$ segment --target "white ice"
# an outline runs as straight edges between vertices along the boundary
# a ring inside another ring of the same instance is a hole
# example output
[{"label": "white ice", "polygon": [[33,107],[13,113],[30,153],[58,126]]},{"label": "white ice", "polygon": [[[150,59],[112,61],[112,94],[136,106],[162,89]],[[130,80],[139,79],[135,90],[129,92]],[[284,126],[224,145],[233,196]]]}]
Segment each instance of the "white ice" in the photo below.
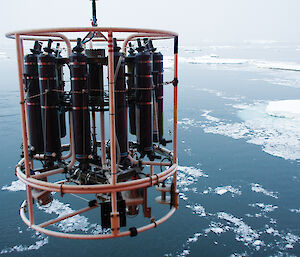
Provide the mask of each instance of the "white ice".
[{"label": "white ice", "polygon": [[251,183],[251,190],[258,193],[262,193],[267,196],[274,197],[272,198],[278,199],[277,192],[275,192],[269,191],[265,189],[259,184],[255,183]]},{"label": "white ice", "polygon": [[[86,232],[91,231],[91,233],[96,234],[100,234],[107,233],[107,231],[106,230],[102,230],[101,226],[100,226],[96,224],[92,224],[89,222],[87,217],[80,215],[75,215],[56,224],[56,225],[61,231],[66,232],[81,231]],[[45,213],[58,215],[58,217],[61,216],[66,215],[73,212],[74,211],[71,207],[70,209],[70,204],[66,204],[61,202],[57,199],[54,199],[50,204],[43,206],[41,206],[37,205],[39,209],[43,210]]]},{"label": "white ice", "polygon": [[291,212],[295,213],[300,214],[300,208],[298,209],[290,209]]},{"label": "white ice", "polygon": [[220,119],[216,117],[209,115],[210,112],[211,114],[211,110],[204,110],[203,109],[204,113],[200,115],[204,117],[207,119],[207,120],[215,122],[220,122]]},{"label": "white ice", "polygon": [[6,254],[14,252],[21,252],[35,250],[41,249],[40,248],[48,243],[48,237],[44,237],[46,236],[39,234],[37,231],[37,234],[33,237],[36,237],[41,240],[36,241],[34,244],[28,246],[24,245],[17,245],[15,246],[2,249],[0,253],[2,256],[2,254]]},{"label": "white ice", "polygon": [[15,180],[17,181],[12,181],[11,185],[6,185],[1,188],[1,190],[13,191],[14,192],[18,191],[22,191],[26,190],[26,185],[22,182],[19,180]]},{"label": "white ice", "polygon": [[298,119],[300,119],[300,100],[284,100],[280,101],[270,101],[266,108],[266,112],[270,115],[283,118]]},{"label": "white ice", "polygon": [[[186,57],[179,57],[179,62],[184,63],[196,64],[217,65],[246,65],[250,67],[269,69],[281,70],[294,71],[300,71],[300,63],[281,61],[273,61],[261,59],[252,59],[238,58],[234,58],[222,57],[216,54],[210,54],[208,55],[202,55]],[[168,56],[167,60],[171,58],[169,57]]]},{"label": "white ice", "polygon": [[206,215],[205,208],[201,205],[197,203],[193,205],[186,205],[186,207],[192,210],[194,214],[196,214],[201,217],[205,217]]},{"label": "white ice", "polygon": [[254,204],[250,204],[248,205],[252,207],[256,207],[260,208],[263,213],[267,213],[275,211],[277,208],[278,210],[278,206],[269,204],[260,203],[256,203]]},{"label": "white ice", "polygon": [[238,218],[230,214],[223,212],[218,212],[218,215],[217,213],[219,219],[224,220],[232,224],[234,226],[230,229],[232,229],[236,236],[236,240],[242,242],[246,245],[251,245],[257,250],[259,250],[261,246],[265,246],[263,241],[259,239],[260,235],[258,232],[253,229],[248,225],[240,218]]},{"label": "white ice", "polygon": [[238,189],[231,186],[221,186],[223,187],[219,187],[215,188],[214,192],[219,195],[222,195],[228,192],[232,193],[232,196],[237,195],[241,195],[241,191]]},{"label": "white ice", "polygon": [[[204,124],[202,126],[205,133],[210,133],[224,135],[236,139],[244,139],[249,143],[260,145],[262,146],[262,150],[269,154],[287,159],[294,160],[300,159],[300,125],[299,100],[283,100],[285,101],[257,102],[251,105],[240,104],[238,105],[233,105],[233,107],[238,109],[237,114],[242,121],[233,123],[224,121]],[[192,124],[198,124],[195,120]]]}]

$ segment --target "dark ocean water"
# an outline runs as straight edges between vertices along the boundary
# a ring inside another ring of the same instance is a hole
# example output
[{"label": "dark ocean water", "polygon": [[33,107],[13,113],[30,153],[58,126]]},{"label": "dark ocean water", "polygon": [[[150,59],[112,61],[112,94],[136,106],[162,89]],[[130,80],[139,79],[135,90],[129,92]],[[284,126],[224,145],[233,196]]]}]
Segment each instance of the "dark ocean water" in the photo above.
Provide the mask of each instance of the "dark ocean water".
[{"label": "dark ocean water", "polygon": [[[17,76],[13,50],[9,49],[0,49],[1,82],[0,87],[0,150],[1,156],[0,207],[0,255],[7,256],[182,256],[300,256],[300,122],[299,109],[290,115],[285,113],[279,117],[270,115],[266,108],[273,101],[300,99],[300,46],[296,44],[269,42],[248,42],[243,44],[219,45],[208,44],[195,47],[184,46],[180,47],[179,122],[179,173],[180,207],[171,219],[155,229],[142,233],[135,238],[123,238],[111,240],[76,241],[49,237],[36,233],[25,226],[18,215],[19,207],[25,196],[24,187],[16,182],[14,168],[19,159],[21,140]],[[100,228],[95,226],[99,214],[99,210],[86,215],[75,217],[57,227],[59,231],[96,232]],[[61,199],[57,196],[52,207],[41,209],[41,216],[58,215],[80,205],[80,200],[66,197]],[[172,86],[167,86],[165,114],[166,134],[171,125],[170,103],[172,98]],[[172,79],[172,70],[166,63],[165,68],[166,80]],[[159,216],[166,212],[168,208],[152,206]],[[166,60],[170,60],[166,51]],[[72,205],[65,205],[69,200]]]}]

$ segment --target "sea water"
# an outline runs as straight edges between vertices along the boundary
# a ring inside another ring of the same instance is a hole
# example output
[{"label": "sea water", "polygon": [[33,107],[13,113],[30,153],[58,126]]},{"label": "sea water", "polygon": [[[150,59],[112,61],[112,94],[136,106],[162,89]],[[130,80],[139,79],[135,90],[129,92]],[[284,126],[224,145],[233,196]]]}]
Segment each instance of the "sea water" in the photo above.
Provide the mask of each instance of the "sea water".
[{"label": "sea water", "polygon": [[[197,46],[180,46],[179,70],[178,147],[179,168],[178,173],[178,185],[180,193],[180,206],[177,212],[167,221],[155,229],[140,234],[134,238],[123,238],[108,240],[71,240],[49,237],[27,228],[18,215],[19,207],[25,196],[25,186],[14,176],[14,168],[19,159],[21,142],[21,136],[16,61],[13,46],[0,49],[1,88],[0,95],[0,155],[1,161],[0,200],[1,204],[0,219],[0,255],[7,256],[167,256],[300,256],[300,121],[299,112],[300,88],[300,45],[287,43],[262,41],[256,42],[251,41],[237,44],[226,43],[222,44],[204,43]],[[91,233],[105,233],[97,223],[98,211],[91,214],[81,214],[58,224],[54,229],[64,232]],[[68,213],[76,208],[78,200],[56,197],[51,206],[39,207],[42,217],[54,217]],[[172,99],[172,84],[165,87],[165,134],[170,137],[168,133],[172,123],[171,103]],[[163,49],[165,56],[165,80],[172,80],[172,54]],[[162,215],[168,210],[162,207]]]}]

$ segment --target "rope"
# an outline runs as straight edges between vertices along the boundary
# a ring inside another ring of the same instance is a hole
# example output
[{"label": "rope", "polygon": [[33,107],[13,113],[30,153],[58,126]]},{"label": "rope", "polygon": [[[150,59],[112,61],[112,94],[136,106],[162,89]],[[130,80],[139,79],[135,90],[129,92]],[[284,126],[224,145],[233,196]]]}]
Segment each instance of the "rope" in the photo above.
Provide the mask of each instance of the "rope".
[{"label": "rope", "polygon": [[69,94],[87,94],[88,92],[87,90],[77,91],[67,91],[55,89],[48,90],[48,89],[42,93],[37,94],[29,97],[27,97],[23,100],[28,100],[33,98],[40,97],[42,95],[43,95],[53,92],[57,92]]},{"label": "rope", "polygon": [[125,93],[129,90],[126,89],[124,90],[116,90],[113,92],[118,93]]},{"label": "rope", "polygon": [[38,97],[42,96],[40,95],[44,95],[49,92],[44,91],[46,92],[41,93],[28,97],[24,98],[24,101]]},{"label": "rope", "polygon": [[87,199],[75,194],[71,193],[70,194],[75,197],[83,200],[87,202],[89,202],[91,201]]},{"label": "rope", "polygon": [[173,84],[174,82],[174,80],[166,82],[164,82],[159,85],[164,85]]},{"label": "rope", "polygon": [[89,91],[101,92],[105,92],[105,90],[101,89],[89,89]]},{"label": "rope", "polygon": [[[89,92],[87,91],[67,91],[56,89],[50,89],[52,90],[48,90],[42,93],[37,94],[29,97],[27,97],[24,99],[25,101],[31,99],[38,97],[39,97],[48,93],[55,92],[65,93],[70,94],[84,94]],[[158,85],[153,85],[153,87],[149,88],[135,88],[129,90],[135,91],[141,90],[142,91],[152,90],[156,88],[156,87],[160,85],[164,85],[173,84],[174,82],[174,80],[166,82],[165,82]],[[116,93],[125,93],[129,91],[128,89],[124,89],[126,90],[115,90]],[[105,92],[105,90],[99,89],[91,89],[88,91],[101,92]]]},{"label": "rope", "polygon": [[136,90],[136,91],[140,90],[144,91],[151,90],[155,89],[155,86],[148,88],[136,88],[132,89],[133,91]]}]

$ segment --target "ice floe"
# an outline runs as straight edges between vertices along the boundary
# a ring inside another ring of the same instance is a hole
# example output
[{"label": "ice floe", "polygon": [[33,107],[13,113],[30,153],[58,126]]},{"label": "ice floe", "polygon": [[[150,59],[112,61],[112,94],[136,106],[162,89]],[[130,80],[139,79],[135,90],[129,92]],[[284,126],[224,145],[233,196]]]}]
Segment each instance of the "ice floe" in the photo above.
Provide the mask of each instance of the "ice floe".
[{"label": "ice floe", "polygon": [[300,100],[284,100],[280,101],[270,101],[266,108],[266,112],[270,115],[283,118],[298,119],[300,119]]},{"label": "ice floe", "polygon": [[36,250],[40,249],[40,248],[48,243],[48,237],[41,234],[37,232],[36,233],[34,237],[38,237],[36,238],[40,239],[33,244],[28,246],[24,245],[18,245],[11,247],[5,248],[0,251],[0,254],[6,254],[14,252],[20,252]]},{"label": "ice floe", "polygon": [[242,64],[247,64],[249,61],[247,59],[243,59],[225,58],[221,58],[215,55],[206,55],[202,56],[188,57],[183,57],[179,58],[179,61],[193,64],[233,64],[237,65]]},{"label": "ice floe", "polygon": [[300,71],[300,64],[294,62],[272,61],[260,59],[256,59],[234,58],[224,58],[218,55],[214,54],[209,54],[211,55],[204,55],[185,57],[179,57],[179,62],[184,63],[196,64],[215,65],[246,65],[251,67],[260,68],[280,70],[293,71]]},{"label": "ice floe", "polygon": [[290,249],[294,247],[294,246],[300,239],[300,237],[291,233],[287,233],[283,238],[284,239],[286,243],[285,248],[286,248]]},{"label": "ice floe", "polygon": [[206,236],[211,232],[215,233],[216,234],[220,234],[225,232],[229,230],[230,228],[231,227],[221,224],[223,223],[217,222],[219,223],[215,222],[212,221],[209,226],[209,228],[204,229],[205,235]]},{"label": "ice floe", "polygon": [[199,238],[202,234],[200,233],[195,233],[193,236],[193,237],[188,238],[187,242],[190,243],[192,242],[193,243],[197,242]]},{"label": "ice floe", "polygon": [[193,204],[195,205],[186,205],[186,207],[192,210],[194,214],[196,214],[201,217],[205,217],[206,215],[205,209],[202,205],[198,204]]},{"label": "ice floe", "polygon": [[186,174],[191,176],[195,178],[202,177],[208,177],[208,175],[204,173],[201,169],[193,167],[185,166],[178,166],[178,171],[184,172]]},{"label": "ice floe", "polygon": [[1,190],[14,191],[12,192],[22,191],[26,190],[26,186],[22,181],[18,180],[14,181],[13,180],[10,186],[6,185],[1,188]]},{"label": "ice floe", "polygon": [[[257,218],[262,217],[268,218],[267,213],[269,213],[274,211],[279,208],[277,207],[279,206],[268,204],[260,203],[256,203],[254,204],[250,204],[248,205],[255,208],[259,208],[260,212],[253,215],[249,214],[244,215],[248,217],[253,217]],[[270,223],[272,223],[271,220],[272,220],[271,218]]]},{"label": "ice floe", "polygon": [[207,133],[217,134],[221,135],[228,136],[234,139],[239,139],[247,137],[249,134],[250,136],[250,132],[249,128],[246,127],[245,124],[241,123],[225,124],[227,123],[219,123],[215,126],[208,126],[204,127],[204,132]]},{"label": "ice floe", "polygon": [[[292,160],[300,159],[300,117],[298,120],[298,110],[296,110],[299,103],[298,101],[273,101],[266,103],[258,102],[251,105],[239,104],[233,105],[234,108],[238,108],[238,117],[242,119],[242,121],[233,123],[224,121],[212,123],[210,120],[209,123],[198,125],[204,128],[203,129],[205,133],[209,133],[222,135],[230,137],[234,139],[244,139],[249,143],[260,145],[262,146],[262,150],[271,155]],[[197,121],[193,121],[193,126],[196,126]],[[275,118],[275,112],[277,115]]]},{"label": "ice floe", "polygon": [[[189,200],[188,199],[188,198],[185,194],[180,192],[179,194],[179,198],[185,201]],[[188,191],[187,187],[186,190],[187,191]]]},{"label": "ice floe", "polygon": [[295,213],[300,214],[300,208],[298,209],[290,209],[291,212]]},{"label": "ice floe", "polygon": [[217,96],[225,100],[230,100],[234,101],[239,102],[246,97],[238,95],[231,96],[233,95],[229,95],[224,92],[208,88],[204,88],[200,87],[202,88],[197,87],[196,89],[195,87],[195,90],[209,93],[210,94],[216,95]]},{"label": "ice floe", "polygon": [[[190,248],[190,244],[195,243],[198,241],[199,237],[200,237],[204,234],[196,232],[198,233],[194,233],[193,236],[189,237],[183,245],[183,247],[182,245],[183,251],[182,249],[180,253],[179,250],[176,254],[176,256],[186,256],[190,254],[191,252]],[[167,256],[174,256],[171,254],[169,255],[164,255]]]},{"label": "ice floe", "polygon": [[275,77],[269,77],[254,79],[250,79],[253,81],[263,81],[274,85],[278,85],[287,87],[296,88],[300,88],[300,78],[299,74],[289,74],[289,77],[286,77],[286,74],[283,75],[283,74],[278,73],[273,75],[275,75]]},{"label": "ice floe", "polygon": [[207,120],[215,122],[220,122],[220,119],[216,117],[214,117],[208,114],[211,113],[211,110],[204,110],[204,113],[200,115],[206,118]]},{"label": "ice floe", "polygon": [[[66,232],[72,232],[78,230],[80,230],[86,232],[90,227],[90,223],[89,223],[87,218],[83,216],[79,215],[77,215],[67,219],[60,221],[62,222],[57,223],[57,225],[61,231]],[[66,204],[61,202],[57,199],[54,199],[50,204],[43,206],[41,206],[37,205],[38,208],[49,214],[55,214],[59,216],[61,216],[69,214],[75,211],[70,208],[70,204]]]},{"label": "ice floe", "polygon": [[274,197],[272,198],[278,199],[278,195],[277,194],[279,193],[275,192],[269,191],[265,189],[259,184],[255,183],[251,183],[251,190],[258,193],[261,193],[267,196]]},{"label": "ice floe", "polygon": [[228,257],[246,257],[249,255],[245,252],[243,253],[233,253]]},{"label": "ice floe", "polygon": [[197,188],[193,187],[191,187],[191,185],[197,182],[200,177],[204,177],[206,178],[209,176],[206,174],[200,169],[194,167],[182,166],[178,166],[177,180],[177,184],[181,191],[180,196],[181,199],[185,200],[189,199],[187,197],[183,192],[186,192],[191,191],[195,193],[197,192]]},{"label": "ice floe", "polygon": [[[190,185],[196,182],[197,181],[199,177],[208,177],[208,175],[206,174],[200,169],[194,167],[182,166],[178,166],[178,173],[177,175],[178,181],[177,183],[180,188],[185,188]],[[189,190],[188,188],[186,191]]]},{"label": "ice floe", "polygon": [[288,62],[279,62],[269,61],[253,60],[252,63],[258,67],[260,68],[264,68],[281,70],[296,71],[300,71],[300,64],[296,63]]},{"label": "ice floe", "polygon": [[202,194],[205,194],[214,193],[221,196],[227,193],[231,193],[232,197],[235,197],[237,195],[241,195],[242,193],[239,189],[234,187],[230,185],[228,186],[219,186],[214,189],[210,187],[206,188],[208,189],[203,190]]},{"label": "ice floe", "polygon": [[232,229],[235,234],[235,237],[237,241],[239,241],[243,242],[246,246],[250,245],[254,246],[256,250],[259,250],[261,246],[265,246],[263,241],[259,239],[260,236],[258,232],[245,223],[243,220],[225,212],[218,212],[217,215],[219,219],[224,220],[229,223],[233,225],[233,226],[229,228]]},{"label": "ice floe", "polygon": [[195,127],[199,126],[200,123],[195,121],[194,119],[186,118],[181,118],[183,119],[179,120],[177,124],[182,128],[185,129],[189,129],[191,127]]},{"label": "ice floe", "polygon": [[186,256],[190,254],[190,250],[188,249],[184,249],[181,254],[177,255],[181,257],[183,256]]},{"label": "ice floe", "polygon": [[278,249],[283,251],[287,249],[291,249],[295,247],[293,246],[298,243],[300,241],[300,237],[290,232],[280,231],[271,227],[268,225],[266,225],[265,233],[266,233],[275,237],[275,244],[274,246],[271,242],[270,247],[277,247]]},{"label": "ice floe", "polygon": [[272,212],[277,209],[278,209],[278,206],[269,204],[260,203],[257,203],[253,204],[249,204],[249,206],[254,207],[259,207],[262,211],[266,213],[271,212]]},{"label": "ice floe", "polygon": [[222,195],[228,192],[232,193],[233,197],[235,195],[241,195],[242,192],[238,189],[231,186],[221,186],[223,187],[219,187],[215,188],[214,192],[219,195]]},{"label": "ice floe", "polygon": [[[96,225],[98,224],[92,224],[89,222],[87,217],[80,215],[76,215],[74,216],[69,218],[61,221],[54,226],[57,226],[61,232],[67,232],[80,231],[87,232],[92,229],[92,233],[96,233],[100,234],[108,232],[103,230]],[[41,206],[37,205],[38,208],[49,214],[54,214],[58,215],[58,217],[72,213],[74,211],[71,207],[70,209],[70,204],[66,204],[61,202],[57,199],[54,199],[50,204],[43,206]]]}]

